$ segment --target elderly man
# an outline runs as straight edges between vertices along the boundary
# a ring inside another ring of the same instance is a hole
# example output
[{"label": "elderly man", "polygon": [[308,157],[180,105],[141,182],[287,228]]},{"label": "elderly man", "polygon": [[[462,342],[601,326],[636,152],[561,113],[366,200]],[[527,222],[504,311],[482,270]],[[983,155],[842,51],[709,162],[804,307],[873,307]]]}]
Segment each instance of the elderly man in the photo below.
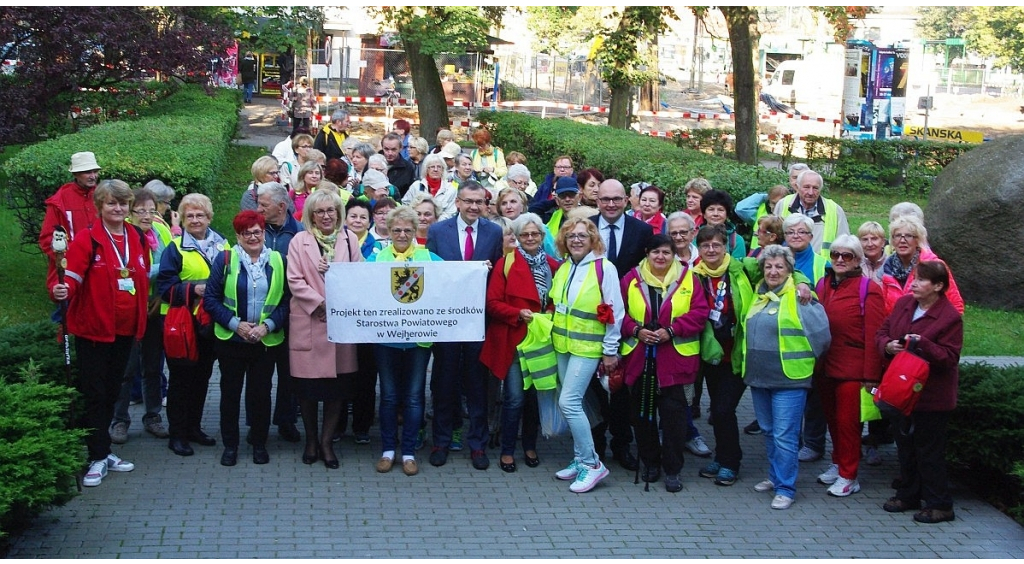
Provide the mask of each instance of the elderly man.
[{"label": "elderly man", "polygon": [[796,180],[796,194],[785,197],[776,204],[774,214],[784,219],[794,213],[801,213],[814,221],[813,235],[811,244],[815,252],[827,259],[831,244],[838,235],[849,234],[849,226],[844,210],[833,200],[819,196],[824,184],[820,173],[808,169],[799,173]]},{"label": "elderly man", "polygon": [[348,136],[347,130],[350,124],[350,118],[348,112],[339,109],[332,112],[330,123],[326,124],[317,134],[313,142],[313,148],[321,151],[326,155],[326,159],[329,160],[333,158],[342,159],[345,155],[342,149],[342,145]]},{"label": "elderly man", "polygon": [[52,287],[57,283],[56,266],[52,245],[53,231],[59,226],[65,230],[69,239],[68,244],[81,231],[89,229],[98,216],[93,200],[93,193],[98,184],[100,168],[93,152],[80,152],[72,155],[69,171],[73,176],[74,180],[61,186],[56,192],[45,201],[46,209],[39,237],[39,246],[48,258],[47,287]]},{"label": "elderly man", "polygon": [[[575,179],[575,174],[572,159],[566,155],[562,155],[555,159],[552,173],[548,173],[545,177],[542,183],[538,186],[537,191],[534,197],[534,202],[543,202],[552,199],[554,195],[554,188],[559,178],[568,177]],[[539,213],[531,206],[530,212]]]},{"label": "elderly man", "polygon": [[[624,278],[645,256],[645,248],[653,233],[651,226],[640,220],[624,215],[627,198],[625,188],[619,180],[609,179],[600,184],[597,195],[599,214],[590,218],[596,225],[606,248],[606,258],[614,264],[620,278]],[[601,410],[604,422],[593,428],[595,448],[600,457],[604,458],[606,441],[605,430],[610,430],[612,435],[611,446],[613,458],[625,469],[636,471],[639,463],[629,449],[633,438],[629,412],[630,398],[628,388],[624,386],[607,400],[608,396],[598,384],[591,384],[601,401]]]},{"label": "elderly man", "polygon": [[386,135],[381,142],[382,151],[388,166],[387,175],[390,183],[398,189],[400,196],[404,196],[409,187],[416,179],[414,175],[414,167],[411,162],[401,156],[402,142],[401,136],[392,132]]},{"label": "elderly man", "polygon": [[[431,466],[444,466],[452,445],[453,432],[461,427],[461,392],[465,393],[470,422],[466,440],[471,450],[471,459],[474,469],[485,470],[490,465],[486,452],[488,438],[487,407],[486,395],[488,372],[479,359],[483,343],[478,342],[435,343],[431,390],[434,409],[433,426],[433,446],[429,459]],[[476,181],[467,181],[459,187],[456,203],[458,215],[434,224],[428,230],[427,249],[447,261],[489,261],[492,266],[502,256],[503,236],[501,227],[480,216],[486,208],[488,191]]]},{"label": "elderly man", "polygon": [[[292,201],[283,185],[277,182],[269,182],[258,185],[257,211],[266,219],[265,236],[265,246],[280,253],[285,261],[291,240],[299,232],[304,230],[302,224],[297,221],[289,210]],[[297,442],[302,439],[296,426],[297,417],[296,402],[292,392],[288,346],[285,342],[283,346],[271,347],[273,360],[276,366],[278,379],[275,406],[272,422],[278,426],[279,435],[288,442]]]}]

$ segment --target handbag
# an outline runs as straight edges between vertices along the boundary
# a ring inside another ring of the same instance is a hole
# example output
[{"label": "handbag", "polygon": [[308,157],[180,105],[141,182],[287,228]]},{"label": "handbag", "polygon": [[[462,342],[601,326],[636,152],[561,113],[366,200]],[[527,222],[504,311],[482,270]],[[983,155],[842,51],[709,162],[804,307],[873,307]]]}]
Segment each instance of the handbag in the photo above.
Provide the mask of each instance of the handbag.
[{"label": "handbag", "polygon": [[169,361],[185,364],[195,364],[199,359],[196,325],[189,303],[190,288],[186,288],[186,298],[183,303],[175,303],[174,292],[171,293],[170,306],[164,319],[163,332],[164,353]]},{"label": "handbag", "polygon": [[927,361],[912,352],[916,345],[916,341],[909,341],[906,349],[897,354],[886,370],[879,385],[874,394],[874,401],[883,415],[889,417],[901,415],[909,416],[913,410],[928,379],[930,367]]}]

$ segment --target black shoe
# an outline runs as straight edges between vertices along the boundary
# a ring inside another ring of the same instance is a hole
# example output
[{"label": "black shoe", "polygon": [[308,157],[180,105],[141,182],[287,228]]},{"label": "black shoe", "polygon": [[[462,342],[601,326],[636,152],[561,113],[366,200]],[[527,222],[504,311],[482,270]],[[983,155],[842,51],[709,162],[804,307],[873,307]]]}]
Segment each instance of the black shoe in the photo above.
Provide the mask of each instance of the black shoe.
[{"label": "black shoe", "polygon": [[258,465],[263,464],[269,463],[269,454],[267,450],[264,446],[253,446],[253,463]]},{"label": "black shoe", "polygon": [[301,436],[294,423],[285,423],[278,426],[278,432],[280,437],[285,441],[294,443],[301,441]]},{"label": "black shoe", "polygon": [[664,480],[666,491],[671,493],[675,493],[680,492],[683,488],[682,483],[678,474],[672,475],[667,474]]},{"label": "black shoe", "polygon": [[748,435],[756,435],[761,434],[762,431],[756,419],[748,425],[744,427],[743,432]]},{"label": "black shoe", "polygon": [[539,457],[532,457],[524,454],[525,459],[525,463],[528,467],[533,468],[539,466],[540,462]]},{"label": "black shoe", "polygon": [[329,469],[338,469],[340,466],[339,460],[334,452],[333,444],[326,447],[326,448],[321,445],[321,456],[325,466]]},{"label": "black shoe", "polygon": [[489,459],[484,450],[475,450],[471,452],[472,466],[478,470],[486,470],[489,466]]},{"label": "black shoe", "polygon": [[183,456],[192,456],[194,452],[188,441],[179,439],[172,439],[169,440],[169,447],[176,455]]},{"label": "black shoe", "polygon": [[628,446],[621,449],[617,449],[613,451],[613,459],[619,462],[621,467],[629,471],[636,471],[639,467],[639,462],[632,454]]},{"label": "black shoe", "polygon": [[499,466],[501,470],[507,473],[513,473],[517,471],[517,466],[514,460],[511,462],[507,463],[503,461],[499,457]]},{"label": "black shoe", "polygon": [[208,435],[200,429],[190,433],[189,441],[198,443],[203,446],[214,446],[217,444],[216,439]]},{"label": "black shoe", "polygon": [[948,521],[952,521],[956,518],[953,509],[945,510],[930,508],[932,509],[924,509],[915,514],[913,519],[918,522],[928,524],[933,524]]},{"label": "black shoe", "polygon": [[305,464],[310,465],[316,462],[319,458],[319,446],[311,453],[308,452],[308,445],[307,450],[303,452],[302,458],[302,462]]},{"label": "black shoe", "polygon": [[701,417],[701,409],[699,405],[699,404],[691,407],[692,413],[692,418],[695,419],[700,419]]},{"label": "black shoe", "polygon": [[224,466],[235,466],[237,462],[237,457],[238,451],[236,447],[225,447],[220,460],[220,464]]},{"label": "black shoe", "polygon": [[440,447],[433,447],[429,457],[429,462],[432,466],[439,467],[446,464],[448,456],[448,449]]},{"label": "black shoe", "polygon": [[659,481],[661,475],[661,471],[659,467],[655,466],[645,466],[641,476],[642,480],[645,482],[651,483]]}]

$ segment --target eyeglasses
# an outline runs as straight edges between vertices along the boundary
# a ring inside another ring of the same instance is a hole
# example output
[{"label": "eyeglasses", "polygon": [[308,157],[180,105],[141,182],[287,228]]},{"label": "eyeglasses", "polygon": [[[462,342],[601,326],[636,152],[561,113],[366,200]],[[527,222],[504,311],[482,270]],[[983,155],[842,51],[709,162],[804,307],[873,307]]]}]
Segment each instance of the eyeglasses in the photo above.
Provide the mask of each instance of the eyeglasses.
[{"label": "eyeglasses", "polygon": [[374,217],[384,217],[389,213],[390,209],[385,209],[387,210],[382,210],[378,211],[373,214]]},{"label": "eyeglasses", "polygon": [[811,231],[802,230],[796,231],[784,231],[785,236],[800,236],[805,237],[811,235]]},{"label": "eyeglasses", "polygon": [[572,165],[557,165],[553,168],[563,170],[568,170],[572,169]]},{"label": "eyeglasses", "polygon": [[307,148],[307,149],[312,147],[312,145],[304,144],[305,145],[300,145],[296,148],[302,149],[303,148]]},{"label": "eyeglasses", "polygon": [[482,206],[487,204],[487,200],[481,199],[468,199],[459,197],[461,198],[458,199],[467,205],[472,206]]},{"label": "eyeglasses", "polygon": [[831,251],[830,256],[833,261],[835,261],[841,258],[844,262],[848,262],[853,261],[855,257],[854,253],[849,252],[845,252]]},{"label": "eyeglasses", "polygon": [[523,180],[510,180],[507,182],[511,185],[518,186],[522,186],[524,187],[529,185],[529,181]]},{"label": "eyeglasses", "polygon": [[410,228],[393,228],[389,231],[394,235],[406,235],[411,234],[415,231]]},{"label": "eyeglasses", "polygon": [[185,219],[190,221],[193,220],[201,220],[207,217],[205,213],[189,213],[185,215]]},{"label": "eyeglasses", "polygon": [[724,244],[716,242],[712,242],[708,243],[702,243],[699,247],[700,250],[720,250],[724,248]]},{"label": "eyeglasses", "polygon": [[257,230],[247,231],[238,234],[239,236],[246,240],[254,238],[258,238],[262,236],[264,232],[261,228]]},{"label": "eyeglasses", "polygon": [[680,237],[684,237],[690,234],[694,230],[690,229],[685,229],[687,230],[682,230],[672,231],[669,233],[671,237],[675,238]]},{"label": "eyeglasses", "polygon": [[603,204],[621,203],[626,199],[623,197],[602,197],[597,200]]},{"label": "eyeglasses", "polygon": [[337,214],[337,210],[334,208],[330,208],[326,209],[319,209],[313,211],[314,216],[321,217],[330,216],[334,216]]},{"label": "eyeglasses", "polygon": [[280,172],[276,170],[273,170],[266,173],[272,176],[280,176]]},{"label": "eyeglasses", "polygon": [[539,238],[543,235],[538,231],[531,232],[521,232],[519,235],[520,238],[524,239],[528,239]]},{"label": "eyeglasses", "polygon": [[157,216],[160,214],[155,210],[132,210],[132,213],[141,217],[153,216]]},{"label": "eyeglasses", "polygon": [[917,239],[917,236],[913,234],[893,234],[893,240],[908,241],[912,239]]},{"label": "eyeglasses", "polygon": [[566,240],[577,240],[581,241],[590,239],[590,235],[586,233],[570,233],[566,235]]}]

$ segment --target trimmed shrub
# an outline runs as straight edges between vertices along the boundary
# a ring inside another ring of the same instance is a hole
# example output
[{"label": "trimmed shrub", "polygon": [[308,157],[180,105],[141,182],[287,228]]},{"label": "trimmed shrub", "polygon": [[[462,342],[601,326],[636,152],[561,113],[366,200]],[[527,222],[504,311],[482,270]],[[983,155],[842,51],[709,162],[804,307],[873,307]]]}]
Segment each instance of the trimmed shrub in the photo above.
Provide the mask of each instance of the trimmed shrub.
[{"label": "trimmed shrub", "polygon": [[[36,374],[41,382],[65,385],[66,377],[63,349],[57,338],[59,326],[48,320],[9,326],[0,330],[0,374],[6,375],[7,381],[13,383],[21,382],[20,374],[27,373]],[[73,342],[71,347],[72,361],[72,378],[77,376],[77,366]]]},{"label": "trimmed shrub", "polygon": [[550,171],[553,160],[563,154],[572,157],[577,170],[594,167],[602,171],[606,178],[617,178],[626,186],[641,181],[653,183],[666,191],[665,210],[684,209],[685,198],[682,189],[686,182],[695,177],[704,177],[716,188],[729,192],[736,201],[756,192],[764,191],[771,185],[788,182],[786,172],[746,165],[677,146],[671,141],[640,135],[634,132],[581,123],[566,119],[543,119],[525,114],[510,112],[483,112],[476,117],[492,131],[494,144],[507,151],[518,150],[528,157],[535,182],[539,184]]},{"label": "trimmed shrub", "polygon": [[949,422],[949,438],[947,446],[947,459],[952,473],[959,480],[966,483],[996,506],[1024,525],[1024,428],[1021,424],[1024,419],[1024,367],[997,368],[986,364],[961,365],[958,395],[958,405]]},{"label": "trimmed shrub", "polygon": [[22,226],[22,242],[28,246],[36,243],[45,208],[45,200],[60,186],[72,180],[67,166],[73,153],[81,151],[93,151],[102,169],[102,178],[118,178],[138,187],[154,178],[162,179],[182,194],[209,190],[223,161],[226,148],[237,128],[237,112],[241,98],[238,90],[220,89],[211,98],[200,86],[185,86],[176,94],[152,104],[139,119],[123,122],[109,122],[28,147],[7,161],[8,199]]},{"label": "trimmed shrub", "polygon": [[12,385],[0,370],[0,476],[5,477],[0,483],[0,538],[25,525],[28,520],[52,505],[62,505],[74,496],[76,481],[75,475],[83,465],[84,451],[82,441],[85,431],[67,429],[63,418],[68,404],[76,393],[67,387],[38,382],[29,371],[22,371],[23,382]]}]

